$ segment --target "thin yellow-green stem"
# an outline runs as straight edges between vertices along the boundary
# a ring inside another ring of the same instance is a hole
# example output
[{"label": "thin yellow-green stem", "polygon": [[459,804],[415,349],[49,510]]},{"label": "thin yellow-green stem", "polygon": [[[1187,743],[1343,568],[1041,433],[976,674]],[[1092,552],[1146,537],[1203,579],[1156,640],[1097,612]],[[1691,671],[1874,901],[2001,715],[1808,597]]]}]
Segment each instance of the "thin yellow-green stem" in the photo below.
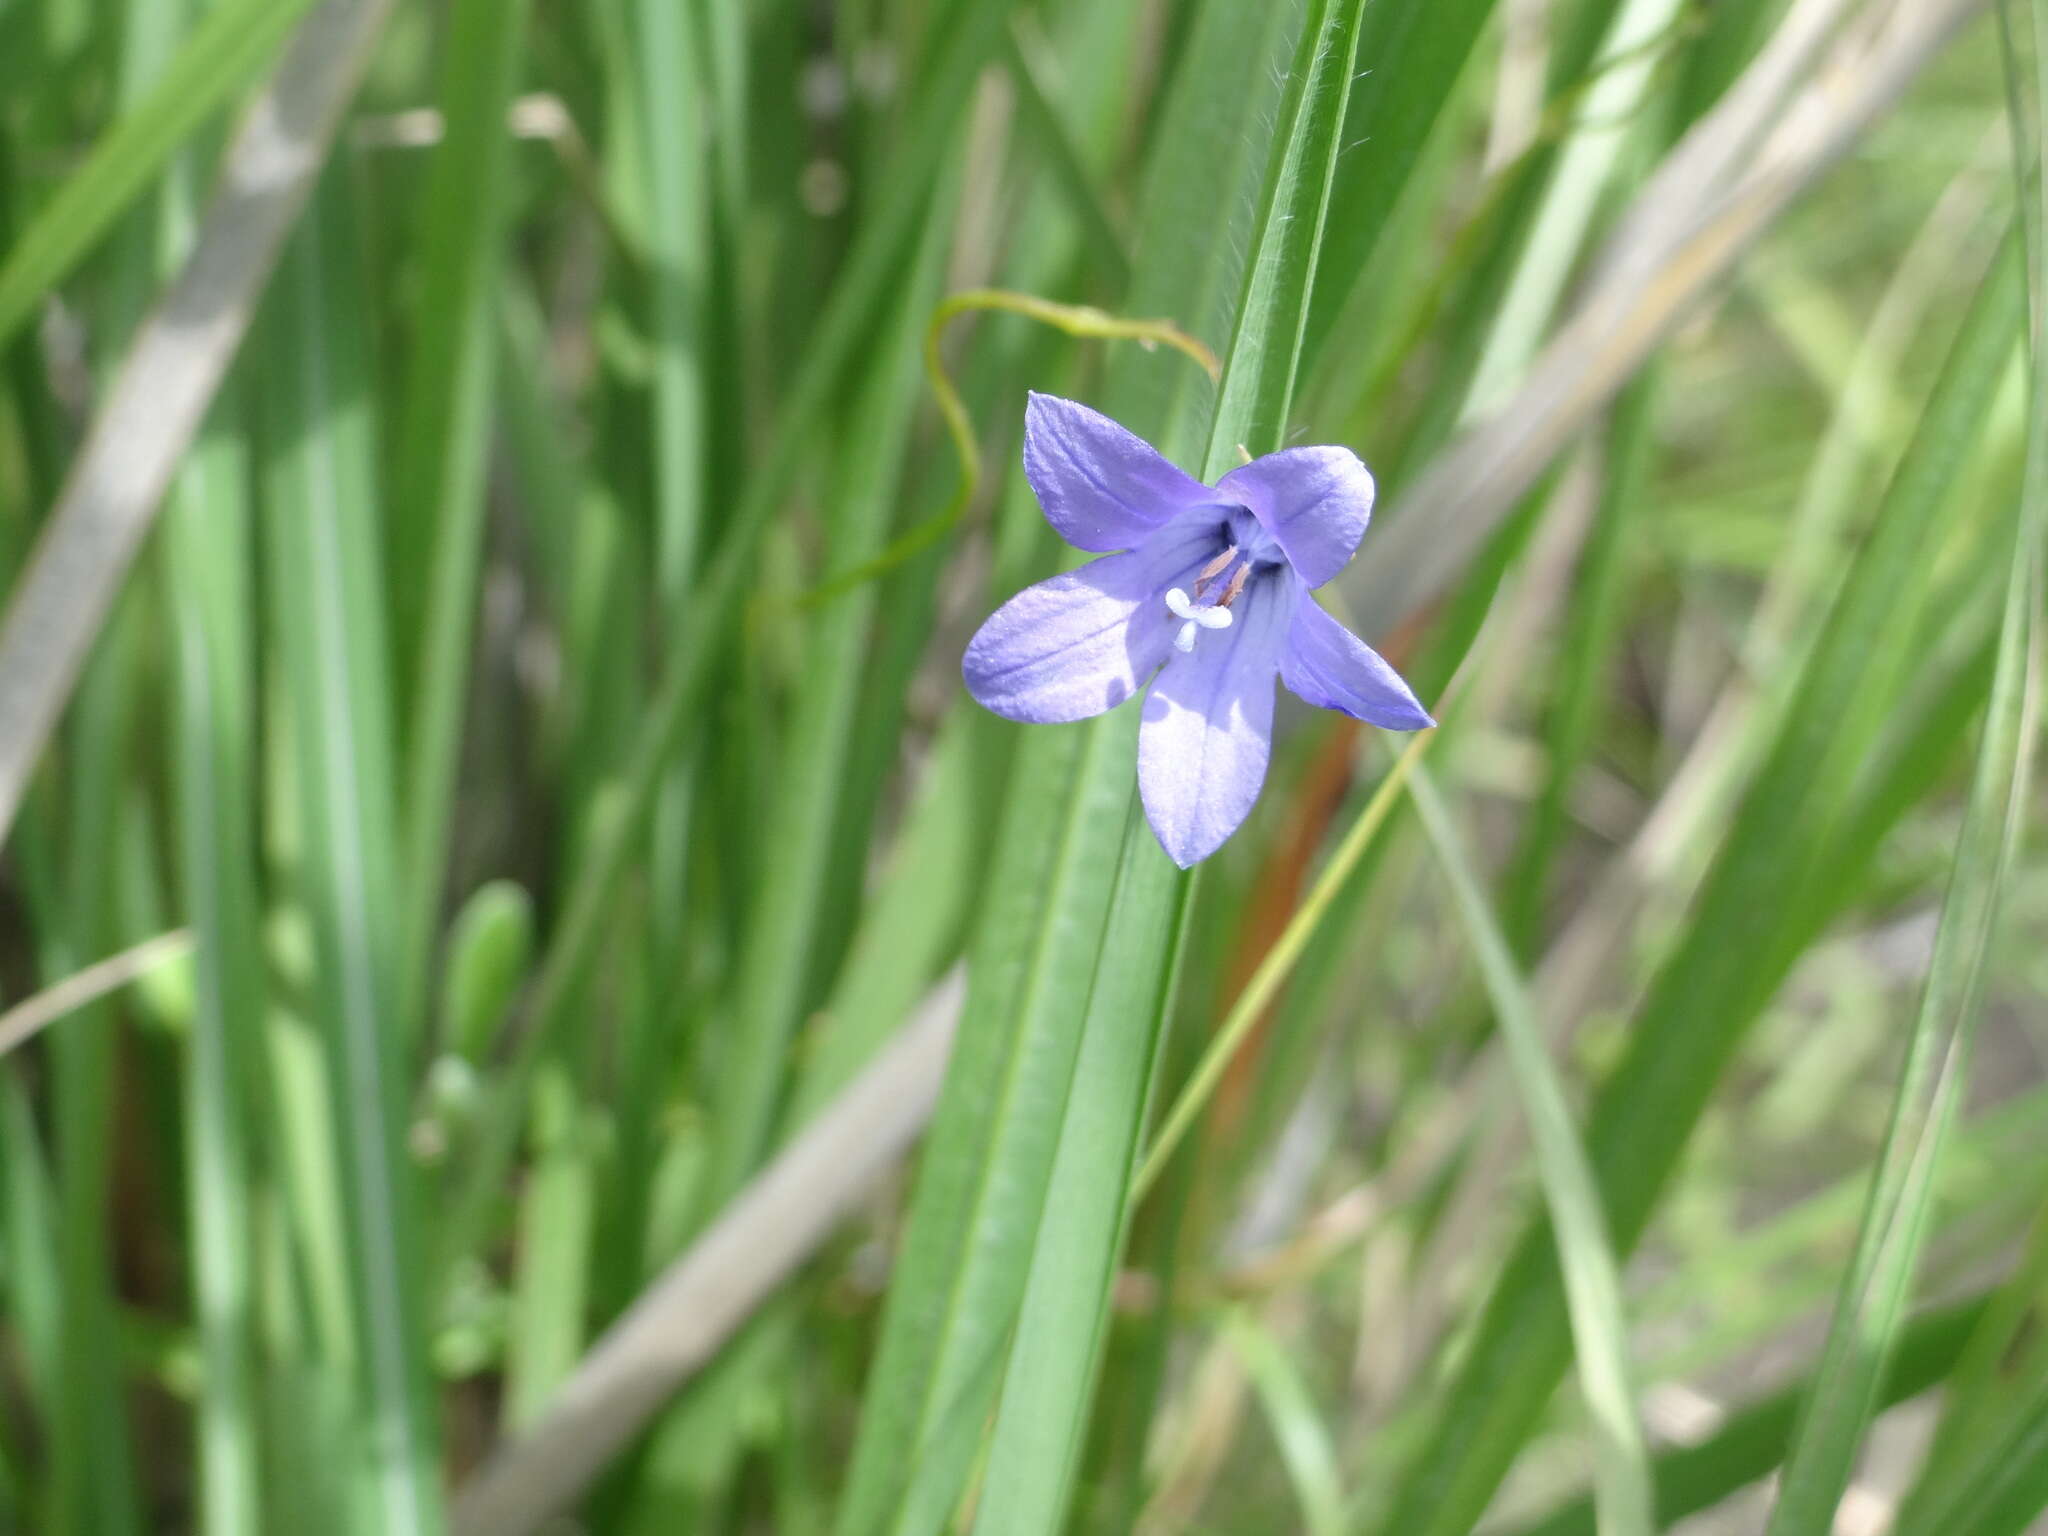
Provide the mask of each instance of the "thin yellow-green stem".
[{"label": "thin yellow-green stem", "polygon": [[831,578],[803,596],[797,607],[806,611],[825,604],[859,586],[893,570],[937,543],[963,521],[983,477],[981,455],[967,408],[942,360],[940,338],[951,320],[971,311],[1000,311],[1022,315],[1084,339],[1135,340],[1150,348],[1164,343],[1187,355],[1214,379],[1220,378],[1220,362],[1206,345],[1165,319],[1124,319],[1092,307],[1061,304],[1026,293],[996,289],[973,289],[951,294],[935,307],[924,341],[924,363],[937,404],[960,463],[960,479],[954,495],[939,513],[910,529],[874,557]]},{"label": "thin yellow-green stem", "polygon": [[1435,731],[1419,732],[1393,764],[1330,859],[1308,895],[1238,997],[1148,1150],[1133,1181],[1132,1200],[1142,1199],[1156,1181],[1170,1157],[1208,1101],[1233,1057],[1298,960],[1330,906],[1382,827]]}]

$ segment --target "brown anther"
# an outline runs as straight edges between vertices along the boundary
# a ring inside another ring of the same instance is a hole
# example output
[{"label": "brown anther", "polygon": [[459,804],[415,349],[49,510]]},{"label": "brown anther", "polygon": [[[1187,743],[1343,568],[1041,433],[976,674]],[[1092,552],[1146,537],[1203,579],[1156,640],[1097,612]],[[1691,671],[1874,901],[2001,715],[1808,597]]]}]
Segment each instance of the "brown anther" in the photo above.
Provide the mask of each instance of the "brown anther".
[{"label": "brown anther", "polygon": [[1228,609],[1242,592],[1248,580],[1250,569],[1249,560],[1236,569],[1216,605]]},{"label": "brown anther", "polygon": [[1199,572],[1193,586],[1193,596],[1199,598],[1210,581],[1229,564],[1238,553],[1236,545],[1231,545],[1219,554]]}]

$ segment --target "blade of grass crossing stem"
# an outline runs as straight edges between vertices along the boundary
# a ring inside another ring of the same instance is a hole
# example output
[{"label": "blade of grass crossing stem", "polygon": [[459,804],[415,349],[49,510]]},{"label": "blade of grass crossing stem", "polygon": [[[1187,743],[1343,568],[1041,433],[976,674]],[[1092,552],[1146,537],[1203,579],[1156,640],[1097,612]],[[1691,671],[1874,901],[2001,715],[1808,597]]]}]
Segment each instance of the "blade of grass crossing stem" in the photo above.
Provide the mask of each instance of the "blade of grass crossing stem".
[{"label": "blade of grass crossing stem", "polygon": [[1601,1536],[1647,1536],[1654,1528],[1648,1456],[1634,1400],[1619,1268],[1608,1234],[1598,1191],[1525,984],[1501,927],[1482,888],[1470,852],[1426,766],[1418,762],[1409,783],[1410,794],[1450,886],[1478,962],[1521,1099],[1563,1274],[1582,1397],[1593,1424],[1594,1469]]},{"label": "blade of grass crossing stem", "polygon": [[446,132],[428,167],[420,213],[421,280],[390,530],[395,654],[416,659],[418,683],[398,703],[409,715],[400,1013],[408,1037],[423,1027],[446,868],[448,832],[459,760],[482,540],[509,148],[505,118],[520,72],[529,0],[461,0],[449,11],[440,102]]},{"label": "blade of grass crossing stem", "polygon": [[[937,1530],[960,1497],[1027,1277],[1029,1247],[1040,1222],[1085,1010],[1075,1008],[1095,975],[1130,816],[1135,721],[1116,715],[1075,729],[1024,734],[994,854],[990,896],[970,957],[970,997],[925,1158],[835,1530],[842,1536]],[[1210,2],[1199,12],[1165,111],[1167,124],[1189,123],[1189,133],[1160,132],[1143,206],[1232,207],[1237,199],[1219,191],[1219,167],[1245,167],[1242,152],[1269,100],[1254,86],[1266,76],[1245,61],[1273,56],[1280,11]],[[1140,250],[1131,309],[1184,317],[1205,308],[1232,256],[1233,240],[1186,241],[1176,227],[1155,249]],[[1171,454],[1191,447],[1199,398],[1186,392],[1179,371],[1149,371],[1120,356],[1109,393],[1112,411],[1150,430]],[[1157,847],[1139,847],[1169,882],[1175,878]],[[1148,418],[1140,394],[1158,401]]]},{"label": "blade of grass crossing stem", "polygon": [[[1783,728],[1743,801],[1678,946],[1655,977],[1622,1061],[1598,1099],[1588,1138],[1617,1250],[1626,1253],[1637,1240],[1726,1062],[1796,956],[1805,908],[1825,886],[1845,812],[1901,689],[1927,550],[1950,488],[1977,439],[2024,313],[2018,267],[2009,249],[1981,287],[1919,425],[1801,677]],[[1383,1529],[1434,1536],[1465,1532],[1480,1514],[1528,1434],[1568,1360],[1569,1338],[1548,1233],[1527,1232],[1496,1285],[1464,1365],[1438,1401],[1434,1434],[1407,1473]]]},{"label": "blade of grass crossing stem", "polygon": [[[974,1531],[977,1536],[1021,1536],[1062,1530],[1088,1425],[1090,1400],[1108,1323],[1108,1304],[1131,1213],[1127,1193],[1170,1003],[1194,882],[1146,880],[1146,870],[1159,856],[1141,813],[1128,815],[1118,887],[1112,897],[1112,925],[1090,997],[1065,1109],[997,1413]],[[1165,965],[1117,969],[1106,964],[1113,952],[1165,955]]]},{"label": "blade of grass crossing stem", "polygon": [[314,1001],[325,1040],[346,1199],[351,1304],[360,1345],[363,1527],[388,1536],[430,1536],[443,1528],[435,1425],[429,1402],[413,1256],[410,1168],[403,1146],[396,825],[392,794],[391,708],[378,559],[371,382],[346,180],[330,171],[290,244],[273,289],[268,340],[266,474],[280,644],[289,691],[305,899],[312,918],[317,959]]},{"label": "blade of grass crossing stem", "polygon": [[192,33],[145,97],[135,103],[97,143],[85,165],[72,174],[19,237],[0,266],[0,346],[6,342],[147,187],[166,162],[207,118],[256,77],[312,0],[232,0],[216,7]]},{"label": "blade of grass crossing stem", "polygon": [[1545,336],[1592,225],[1603,192],[1610,182],[1655,78],[1656,53],[1650,44],[1669,29],[1680,10],[1680,0],[1620,0],[1612,14],[1571,132],[1559,150],[1536,211],[1525,232],[1514,269],[1492,321],[1484,351],[1462,405],[1467,418],[1491,412],[1520,381]]}]

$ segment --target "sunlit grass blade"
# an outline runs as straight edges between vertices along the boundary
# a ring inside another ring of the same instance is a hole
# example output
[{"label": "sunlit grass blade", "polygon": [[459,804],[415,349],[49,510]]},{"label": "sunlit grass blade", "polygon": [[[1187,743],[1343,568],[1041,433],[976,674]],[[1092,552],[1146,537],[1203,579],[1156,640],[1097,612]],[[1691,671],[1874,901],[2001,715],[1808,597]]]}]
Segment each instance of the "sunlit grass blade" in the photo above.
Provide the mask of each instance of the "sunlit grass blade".
[{"label": "sunlit grass blade", "polygon": [[303,897],[311,919],[318,979],[314,997],[324,1039],[346,1201],[348,1279],[359,1355],[358,1447],[367,1526],[393,1536],[430,1536],[442,1528],[435,1419],[431,1409],[413,1248],[412,1171],[402,1135],[408,1080],[399,1016],[398,837],[393,796],[392,712],[379,564],[374,411],[350,205],[341,175],[330,173],[281,265],[266,320],[266,529],[273,549],[278,637],[293,706],[289,725],[302,852]]},{"label": "sunlit grass blade", "polygon": [[[1730,1055],[1816,925],[1836,849],[1854,792],[1902,687],[1920,565],[1951,486],[1971,450],[2008,357],[2022,305],[2017,263],[2005,258],[1981,289],[1912,442],[1804,671],[1784,728],[1744,800],[1681,940],[1650,989],[1626,1054],[1595,1107],[1588,1138],[1617,1249],[1633,1248]],[[1495,1287],[1466,1361],[1435,1409],[1440,1430],[1409,1470],[1384,1529],[1447,1536],[1475,1522],[1527,1436],[1568,1360],[1570,1333],[1547,1230],[1527,1233]]]},{"label": "sunlit grass blade", "polygon": [[1462,837],[1425,764],[1416,765],[1409,790],[1449,884],[1477,959],[1507,1051],[1529,1130],[1563,1275],[1582,1396],[1594,1425],[1594,1465],[1601,1536],[1648,1536],[1654,1527],[1648,1457],[1634,1396],[1620,1275],[1596,1184],[1527,989]]},{"label": "sunlit grass blade", "polygon": [[250,83],[312,0],[233,0],[219,5],[193,31],[150,89],[95,146],[91,162],[68,179],[16,241],[0,265],[0,345],[4,345],[40,302],[109,229],[192,134],[236,92]]}]

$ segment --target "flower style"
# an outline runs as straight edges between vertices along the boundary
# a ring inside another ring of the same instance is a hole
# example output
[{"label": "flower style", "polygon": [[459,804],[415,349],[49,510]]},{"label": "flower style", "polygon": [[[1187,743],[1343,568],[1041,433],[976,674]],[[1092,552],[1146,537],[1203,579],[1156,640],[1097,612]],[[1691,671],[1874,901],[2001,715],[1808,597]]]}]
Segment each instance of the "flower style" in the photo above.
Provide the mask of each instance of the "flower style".
[{"label": "flower style", "polygon": [[1150,682],[1139,731],[1138,776],[1147,819],[1166,853],[1183,869],[1209,856],[1238,828],[1258,797],[1268,764],[1276,676],[1305,701],[1393,730],[1417,730],[1434,722],[1387,661],[1327,614],[1309,594],[1346,565],[1367,527],[1374,491],[1372,476],[1353,453],[1341,447],[1299,447],[1266,455],[1203,486],[1116,422],[1078,403],[1033,392],[1027,410],[1023,457],[1026,475],[1050,524],[1069,544],[1104,557],[1023,590],[997,610],[972,638],[962,663],[966,687],[983,706],[1006,718],[1035,723],[1076,721],[1112,709]]}]

